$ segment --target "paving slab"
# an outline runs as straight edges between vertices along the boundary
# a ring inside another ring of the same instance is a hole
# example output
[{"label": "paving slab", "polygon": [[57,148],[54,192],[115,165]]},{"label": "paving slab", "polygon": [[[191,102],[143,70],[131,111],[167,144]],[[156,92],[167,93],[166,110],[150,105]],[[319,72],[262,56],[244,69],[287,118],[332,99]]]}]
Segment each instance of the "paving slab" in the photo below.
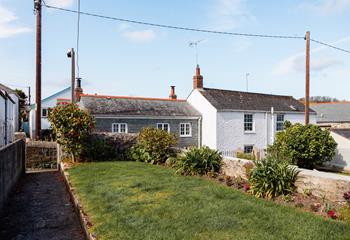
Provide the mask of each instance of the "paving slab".
[{"label": "paving slab", "polygon": [[7,204],[0,215],[0,239],[3,240],[67,240],[82,240],[84,237],[78,218],[75,212],[68,193],[63,181],[62,177],[58,171],[49,171],[47,172],[39,172],[27,173],[19,182],[13,194],[11,195]]}]

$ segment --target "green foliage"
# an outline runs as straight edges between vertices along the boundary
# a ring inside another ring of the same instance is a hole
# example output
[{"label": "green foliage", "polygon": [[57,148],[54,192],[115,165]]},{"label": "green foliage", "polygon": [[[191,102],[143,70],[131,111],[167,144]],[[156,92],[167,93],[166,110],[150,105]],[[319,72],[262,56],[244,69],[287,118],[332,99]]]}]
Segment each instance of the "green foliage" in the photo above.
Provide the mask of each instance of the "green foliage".
[{"label": "green foliage", "polygon": [[238,152],[236,154],[237,159],[238,158],[250,160],[256,160],[254,155],[252,153],[248,153]]},{"label": "green foliage", "polygon": [[115,160],[117,157],[116,151],[114,149],[107,139],[103,139],[94,137],[93,136],[89,136],[84,143],[83,149],[82,151],[81,158],[85,161],[106,161]]},{"label": "green foliage", "polygon": [[292,193],[294,189],[294,184],[297,178],[299,171],[294,167],[288,166],[287,162],[282,162],[269,158],[255,162],[256,167],[251,171],[249,181],[251,185],[251,191],[256,197],[271,198],[281,195],[286,195]]},{"label": "green foliage", "polygon": [[199,175],[219,173],[222,163],[222,156],[219,151],[213,150],[206,146],[199,148],[192,148],[182,156],[180,156],[177,162],[177,172],[187,175],[194,175],[199,174]]},{"label": "green foliage", "polygon": [[137,139],[137,146],[133,147],[130,151],[129,155],[132,160],[148,162],[154,164],[159,164],[164,163],[169,157],[174,156],[174,152],[173,147],[177,144],[177,139],[175,135],[168,132],[160,129],[150,128],[144,128],[140,133]]},{"label": "green foliage", "polygon": [[322,130],[319,126],[313,125],[305,125],[299,124],[291,125],[288,121],[285,125],[285,130],[277,133],[274,144],[268,147],[267,153],[269,157],[283,161],[286,161],[290,164],[297,164],[299,167],[312,169],[314,167],[332,159],[335,154],[337,144],[330,134],[329,130]]},{"label": "green foliage", "polygon": [[55,107],[49,111],[48,118],[49,122],[50,122],[58,143],[62,145],[64,151],[72,155],[73,159],[74,160],[79,158],[83,150],[83,145],[86,138],[95,125],[94,119],[89,113],[85,111],[80,109],[76,104],[66,104],[64,105],[59,105]]}]

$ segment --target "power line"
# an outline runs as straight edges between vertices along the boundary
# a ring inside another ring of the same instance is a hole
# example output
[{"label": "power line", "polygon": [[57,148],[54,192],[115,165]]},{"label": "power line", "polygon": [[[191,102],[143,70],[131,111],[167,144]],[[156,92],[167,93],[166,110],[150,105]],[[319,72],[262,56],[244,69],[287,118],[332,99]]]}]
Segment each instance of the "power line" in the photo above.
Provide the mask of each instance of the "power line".
[{"label": "power line", "polygon": [[63,11],[68,12],[80,14],[88,16],[96,17],[106,19],[118,21],[122,22],[126,22],[136,24],[144,25],[156,27],[173,29],[189,31],[208,33],[216,34],[231,35],[240,36],[251,37],[272,38],[296,39],[304,39],[304,37],[303,36],[299,36],[277,35],[257,34],[241,33],[233,32],[219,31],[202,29],[185,27],[176,26],[145,22],[141,21],[127,19],[114,17],[85,12],[79,11],[48,5],[44,4],[45,7]]},{"label": "power line", "polygon": [[[121,18],[114,17],[103,15],[80,11],[80,3],[78,3],[78,11],[54,6],[48,5],[44,3],[45,7],[54,9],[67,12],[75,13],[79,15],[81,14],[83,15],[106,19],[111,20],[136,24],[149,26],[156,27],[172,29],[188,31],[208,33],[214,34],[229,35],[249,37],[271,38],[288,39],[304,39],[306,38],[301,36],[281,35],[257,34],[243,33],[234,32],[220,31],[195,28],[184,27],[169,25],[153,23],[146,22]],[[350,51],[345,49],[340,48],[314,39],[310,39],[310,41],[332,48],[346,53],[350,53]]]},{"label": "power line", "polygon": [[80,33],[80,0],[78,0],[78,12],[77,16],[78,14],[77,21],[77,33],[76,46],[77,50],[76,52],[77,60],[76,58],[77,72],[77,77],[79,78],[80,76],[79,71],[80,73],[79,64],[79,49]]},{"label": "power line", "polygon": [[310,39],[310,41],[326,46],[332,48],[346,53],[350,53],[350,51],[345,49],[340,48],[326,43],[313,39]]}]

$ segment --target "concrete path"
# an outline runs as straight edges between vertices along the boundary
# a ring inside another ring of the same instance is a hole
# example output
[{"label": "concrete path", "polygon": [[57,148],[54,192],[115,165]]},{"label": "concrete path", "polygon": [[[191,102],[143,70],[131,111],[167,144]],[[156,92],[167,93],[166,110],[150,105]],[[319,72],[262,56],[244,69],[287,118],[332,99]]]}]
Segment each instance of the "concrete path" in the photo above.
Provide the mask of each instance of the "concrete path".
[{"label": "concrete path", "polygon": [[0,217],[0,239],[3,240],[61,240],[65,239],[70,240],[77,240],[84,239],[79,221],[76,215],[63,181],[60,174],[56,171],[47,172],[27,173],[20,181],[15,191],[10,198],[7,205]]}]

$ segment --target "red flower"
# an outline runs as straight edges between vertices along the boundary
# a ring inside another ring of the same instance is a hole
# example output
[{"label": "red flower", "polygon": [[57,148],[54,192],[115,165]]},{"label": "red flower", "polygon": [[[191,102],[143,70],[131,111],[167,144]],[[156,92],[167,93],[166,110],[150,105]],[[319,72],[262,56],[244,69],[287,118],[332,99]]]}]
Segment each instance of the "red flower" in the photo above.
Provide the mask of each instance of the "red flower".
[{"label": "red flower", "polygon": [[331,210],[330,209],[327,213],[327,216],[333,219],[336,219],[337,217],[335,211]]},{"label": "red flower", "polygon": [[249,191],[250,189],[250,184],[249,183],[245,183],[243,186],[245,192]]}]

